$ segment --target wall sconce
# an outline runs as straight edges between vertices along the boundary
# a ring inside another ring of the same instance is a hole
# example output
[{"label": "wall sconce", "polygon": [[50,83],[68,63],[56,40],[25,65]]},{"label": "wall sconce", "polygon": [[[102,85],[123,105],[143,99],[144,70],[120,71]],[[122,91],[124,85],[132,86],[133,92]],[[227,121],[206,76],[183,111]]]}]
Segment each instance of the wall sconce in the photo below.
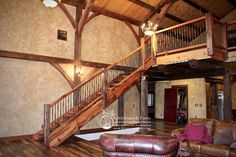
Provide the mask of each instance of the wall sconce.
[{"label": "wall sconce", "polygon": [[82,66],[80,65],[76,65],[75,68],[75,74],[78,75],[82,75],[83,71],[82,70]]},{"label": "wall sconce", "polygon": [[42,0],[43,3],[46,7],[51,8],[55,8],[61,1],[62,0]]}]

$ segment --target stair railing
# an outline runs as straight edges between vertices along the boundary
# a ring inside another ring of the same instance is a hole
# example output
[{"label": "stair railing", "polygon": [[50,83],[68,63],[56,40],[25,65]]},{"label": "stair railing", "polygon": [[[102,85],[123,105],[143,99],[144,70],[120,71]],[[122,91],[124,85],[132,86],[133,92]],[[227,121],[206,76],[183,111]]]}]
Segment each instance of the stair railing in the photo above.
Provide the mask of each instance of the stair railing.
[{"label": "stair railing", "polygon": [[153,56],[148,50],[146,50],[147,46],[145,45],[145,41],[143,38],[141,41],[142,45],[121,59],[106,68],[99,70],[93,75],[78,85],[70,91],[60,97],[56,100],[50,104],[44,104],[44,123],[43,127],[44,137],[44,145],[46,149],[49,145],[49,134],[57,128],[67,120],[77,113],[82,111],[84,109],[91,106],[98,101],[102,99],[104,103],[104,107],[108,106],[107,105],[107,95],[109,88],[112,88],[116,83],[121,81],[125,76],[129,75],[140,67],[145,65],[146,58]]}]

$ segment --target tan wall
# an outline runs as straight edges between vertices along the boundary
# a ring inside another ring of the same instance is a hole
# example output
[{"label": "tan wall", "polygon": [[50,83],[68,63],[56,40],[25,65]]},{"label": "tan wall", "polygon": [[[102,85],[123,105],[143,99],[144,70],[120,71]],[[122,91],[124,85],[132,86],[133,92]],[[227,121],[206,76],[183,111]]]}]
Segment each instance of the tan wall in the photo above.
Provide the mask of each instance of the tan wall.
[{"label": "tan wall", "polygon": [[[127,125],[140,123],[137,120],[139,116],[139,94],[137,88],[134,86],[128,91],[124,94],[124,124]],[[112,113],[114,113],[115,117],[114,127],[118,125],[117,119],[118,121],[118,101],[115,101],[114,103],[105,110],[105,112]],[[101,113],[92,120],[84,127],[82,129],[100,128],[100,127],[99,123],[102,116],[102,113]]]},{"label": "tan wall", "polygon": [[[188,87],[188,118],[197,117],[202,118],[206,118],[206,83],[204,78],[200,78],[202,79],[192,79],[178,80],[162,82],[156,82],[156,102],[155,106],[156,110],[156,118],[161,119],[165,118],[164,117],[164,89],[167,88],[171,88],[171,86],[176,85],[187,85]],[[199,105],[194,105],[197,104]]]},{"label": "tan wall", "polygon": [[99,62],[106,63],[112,63],[118,59],[122,58],[124,55],[130,52],[136,48],[138,46],[134,36],[127,26],[122,22],[117,20],[113,20],[110,18],[101,15],[97,17],[96,17],[87,24],[83,31],[82,42],[82,55],[81,53],[82,60]]},{"label": "tan wall", "polygon": [[236,109],[236,83],[234,83],[231,87],[231,93],[232,95],[231,94],[232,98],[232,109]]},{"label": "tan wall", "polygon": [[[74,31],[70,23],[67,18],[64,14],[59,8],[51,9],[44,7],[40,0],[23,0],[19,1],[15,0],[10,1],[0,0],[0,18],[1,16],[0,25],[0,49],[11,51],[15,51],[34,54],[39,54],[53,56],[69,58],[73,58],[74,42]],[[68,39],[65,41],[61,40],[57,40],[57,33],[58,29],[66,30]],[[73,15],[75,15],[75,8],[67,5],[66,6]]]},{"label": "tan wall", "polygon": [[[0,58],[0,110],[1,119],[0,120],[0,136],[11,136],[36,133],[41,127],[43,116],[43,104],[51,102],[66,92],[70,90],[69,85],[59,72],[56,71],[52,66],[47,63]],[[29,0],[15,1],[17,0],[10,1],[0,0],[0,49],[4,50],[60,57],[73,58],[74,46],[74,32],[70,23],[60,8],[48,9],[44,7],[40,0],[34,1]],[[114,61],[128,53],[132,50],[137,47],[137,43],[128,27],[122,22],[102,16],[98,16],[89,22],[85,27],[82,38],[82,59],[90,61],[96,61],[110,63]],[[126,94],[126,115],[132,115],[137,114],[139,101],[137,101],[137,89],[133,88]],[[57,40],[57,29],[67,30],[67,41]],[[99,124],[91,122],[86,128],[97,128]],[[73,77],[70,65],[64,65],[63,68],[68,70],[71,77]],[[75,14],[75,7],[66,6],[74,17]],[[117,107],[116,103],[107,110],[113,109],[117,113]]]},{"label": "tan wall", "polygon": [[43,122],[43,104],[51,102],[64,93],[68,91],[70,87],[64,78],[52,66],[47,63],[34,62],[11,59],[0,58],[0,99],[0,116],[1,114],[0,123],[0,137],[9,136],[19,135],[30,134],[34,133],[40,129]]}]

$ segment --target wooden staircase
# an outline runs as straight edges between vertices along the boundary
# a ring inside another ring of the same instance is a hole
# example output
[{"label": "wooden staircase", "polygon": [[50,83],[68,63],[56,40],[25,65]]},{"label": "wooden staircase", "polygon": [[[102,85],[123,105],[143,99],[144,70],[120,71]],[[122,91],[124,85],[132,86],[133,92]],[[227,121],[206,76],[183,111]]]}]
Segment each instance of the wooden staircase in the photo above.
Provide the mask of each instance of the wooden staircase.
[{"label": "wooden staircase", "polygon": [[142,39],[141,46],[136,49],[120,60],[112,64],[106,68],[102,69],[98,71],[92,76],[50,104],[45,104],[44,109],[44,120],[43,129],[36,133],[34,137],[38,139],[43,136],[44,140],[44,145],[47,147],[57,146],[60,144],[76,132],[86,124],[93,118],[103,111],[107,107],[113,103],[117,98],[127,91],[133,86],[139,82],[142,71],[149,69],[153,64],[153,53],[150,53],[150,51],[146,51],[150,43],[146,44],[144,39]]}]

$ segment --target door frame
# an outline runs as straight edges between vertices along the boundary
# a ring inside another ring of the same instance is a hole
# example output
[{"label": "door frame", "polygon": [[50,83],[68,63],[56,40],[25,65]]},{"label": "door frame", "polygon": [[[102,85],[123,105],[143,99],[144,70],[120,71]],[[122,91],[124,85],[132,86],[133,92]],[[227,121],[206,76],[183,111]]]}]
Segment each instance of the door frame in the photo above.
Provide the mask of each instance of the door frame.
[{"label": "door frame", "polygon": [[181,88],[185,88],[186,90],[187,101],[186,112],[187,116],[186,114],[187,117],[185,118],[188,120],[189,115],[188,117],[189,113],[188,114],[189,110],[188,107],[189,109],[188,104],[189,106],[188,99],[189,99],[188,94],[188,85],[186,84],[184,85],[172,85],[171,88],[173,88],[177,89],[177,93],[178,91],[178,89]]}]

